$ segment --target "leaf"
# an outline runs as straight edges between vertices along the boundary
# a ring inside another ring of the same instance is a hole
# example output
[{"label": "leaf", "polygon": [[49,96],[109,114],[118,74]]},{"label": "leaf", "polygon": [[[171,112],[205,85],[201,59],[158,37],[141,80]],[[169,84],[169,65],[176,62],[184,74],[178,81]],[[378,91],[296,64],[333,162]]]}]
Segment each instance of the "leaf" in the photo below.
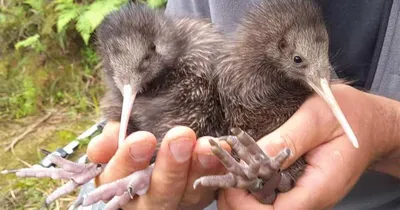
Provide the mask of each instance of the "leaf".
[{"label": "leaf", "polygon": [[57,20],[57,32],[60,33],[65,28],[68,23],[77,17],[79,13],[78,14],[79,9],[76,7],[71,7],[73,8],[62,10],[64,11],[60,12]]},{"label": "leaf", "polygon": [[40,42],[39,40],[40,36],[39,34],[35,34],[35,35],[29,37],[24,40],[22,40],[15,44],[15,47],[17,50],[22,47],[34,47],[34,45],[38,43],[39,42]]},{"label": "leaf", "polygon": [[5,23],[7,19],[6,15],[4,15],[0,13],[0,23]]},{"label": "leaf", "polygon": [[149,7],[154,8],[159,8],[165,6],[165,5],[167,2],[167,0],[147,0],[147,5],[148,3]]},{"label": "leaf", "polygon": [[74,5],[73,0],[57,0],[56,3],[55,11],[59,11],[68,9],[72,6]]},{"label": "leaf", "polygon": [[56,3],[55,11],[56,11],[58,16],[56,26],[57,24],[57,32],[60,33],[63,31],[70,22],[78,17],[81,11],[83,11],[86,9],[86,5],[80,5],[74,4],[73,0],[57,0]]},{"label": "leaf", "polygon": [[45,17],[45,21],[42,22],[41,30],[40,33],[42,36],[47,35],[53,34],[54,32],[53,28],[56,23],[56,21],[57,15],[54,13],[50,13]]},{"label": "leaf", "polygon": [[43,0],[25,0],[24,3],[27,4],[35,10],[37,11],[41,11],[43,7],[42,4],[43,6]]},{"label": "leaf", "polygon": [[90,37],[91,33],[97,28],[99,24],[103,21],[104,17],[113,11],[119,9],[119,7],[123,4],[128,2],[128,0],[99,0],[94,2],[93,2],[83,14],[78,18],[76,26],[77,31],[80,33],[86,45],[88,44]]}]

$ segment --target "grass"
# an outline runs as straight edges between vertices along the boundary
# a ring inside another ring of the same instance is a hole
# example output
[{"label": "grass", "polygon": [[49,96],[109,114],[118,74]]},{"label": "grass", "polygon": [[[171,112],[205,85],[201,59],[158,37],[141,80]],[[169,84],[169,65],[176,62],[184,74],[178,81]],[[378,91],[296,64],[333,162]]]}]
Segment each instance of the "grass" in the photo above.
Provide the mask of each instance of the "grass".
[{"label": "grass", "polygon": [[[17,158],[27,162],[32,165],[39,163],[44,156],[39,149],[42,148],[52,151],[67,144],[74,139],[94,123],[93,116],[87,116],[71,117],[71,114],[64,112],[59,112],[52,115],[50,119],[40,125],[38,129],[25,137],[20,143],[15,146],[15,156],[10,152],[4,152],[0,153],[0,170],[26,167],[24,164],[17,160]],[[0,206],[4,209],[38,209],[43,203],[46,196],[58,187],[65,182],[57,180],[52,180],[48,178],[43,178],[39,179],[33,178],[18,178],[13,174],[8,174],[0,179]],[[15,130],[19,133],[24,130],[27,124],[32,124],[38,117],[29,117],[24,119],[24,124],[17,121],[14,123],[1,124],[2,141],[0,143],[4,145],[8,145],[9,141],[4,141],[9,133],[7,131]],[[50,209],[65,209],[70,205],[74,198],[75,193],[64,197],[50,206]],[[85,152],[85,147],[81,147],[70,159],[75,160]]]},{"label": "grass", "polygon": [[[103,93],[103,87],[100,76],[99,62],[94,51],[88,47],[84,47],[66,54],[56,49],[45,54],[40,54],[33,51],[11,51],[0,58],[0,149],[6,148],[14,138],[22,133],[30,126],[46,115],[46,112],[53,111],[52,116],[23,138],[15,147],[15,156],[10,152],[0,152],[0,170],[26,167],[19,159],[33,165],[39,163],[44,156],[40,152],[40,148],[52,151],[67,144],[95,123],[100,118],[99,107],[99,100]],[[39,179],[31,178],[18,178],[12,174],[7,175],[0,175],[0,203],[1,209],[39,209],[42,205],[46,196],[64,183],[63,181],[44,178]],[[66,209],[73,201],[78,190],[76,192],[60,199],[51,205],[49,209]],[[75,159],[82,155],[86,149],[85,144],[70,158]]]},{"label": "grass", "polygon": [[[52,109],[58,106],[68,107],[70,112],[79,113],[90,111],[92,110],[99,114],[98,107],[99,99],[103,89],[99,75],[99,68],[94,65],[98,63],[94,52],[89,48],[84,48],[77,56],[71,57],[55,54],[51,57],[33,52],[15,52],[8,54],[0,60],[0,114],[1,118],[21,118],[29,115],[36,114],[38,110],[48,109]],[[87,58],[83,62],[79,56]]]},{"label": "grass", "polygon": [[[5,0],[0,3],[0,67],[0,149],[6,148],[15,137],[26,131],[28,127],[36,122],[50,110],[54,113],[51,118],[38,126],[35,130],[24,137],[15,147],[15,156],[10,152],[0,152],[0,170],[25,167],[22,161],[32,165],[38,163],[45,156],[39,152],[40,147],[51,151],[65,145],[91,126],[100,117],[99,106],[99,101],[104,91],[99,72],[99,61],[90,43],[83,42],[81,35],[74,29],[80,17],[85,15],[79,12],[86,11],[88,4],[102,5],[101,9],[108,10],[109,1],[67,1],[58,1],[69,15],[74,14],[77,8],[79,17],[64,16],[64,18],[70,18],[69,22],[64,22],[63,30],[58,30],[60,18],[59,11],[54,8],[55,1]],[[46,196],[64,182],[48,179],[18,178],[12,175],[0,175],[0,209],[39,209],[43,203]],[[66,209],[74,199],[73,193],[56,201],[49,209]],[[99,21],[98,7],[92,7],[91,16],[86,18],[89,23]],[[145,0],[152,8],[165,6],[167,0]],[[76,158],[85,152],[84,145],[71,159]],[[88,24],[79,24],[83,26]]]}]

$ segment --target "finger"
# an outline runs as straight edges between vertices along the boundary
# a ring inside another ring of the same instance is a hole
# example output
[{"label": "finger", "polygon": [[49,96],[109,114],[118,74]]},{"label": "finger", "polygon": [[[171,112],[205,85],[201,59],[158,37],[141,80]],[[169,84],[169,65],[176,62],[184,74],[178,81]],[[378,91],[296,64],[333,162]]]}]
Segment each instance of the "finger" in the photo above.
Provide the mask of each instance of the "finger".
[{"label": "finger", "polygon": [[239,210],[244,209],[265,210],[272,210],[273,208],[272,206],[268,205],[262,204],[250,193],[244,190],[240,189],[233,188],[229,188],[229,189],[220,190],[218,197],[218,209],[225,210]]},{"label": "finger", "polygon": [[346,195],[355,184],[364,170],[366,169],[370,159],[370,154],[356,151],[345,137],[341,137],[319,147],[305,156],[308,165],[304,175],[298,181],[293,189],[286,193],[279,194],[274,204],[275,209],[327,209],[331,208]]},{"label": "finger", "polygon": [[87,154],[90,161],[96,163],[106,163],[110,160],[117,150],[118,146],[118,142],[119,122],[107,122],[101,134],[100,134],[92,139],[89,143],[87,150]]},{"label": "finger", "polygon": [[[286,168],[308,151],[325,142],[327,142],[339,136],[343,136],[345,135],[340,125],[327,104],[321,97],[314,95],[306,101],[290,119],[275,131],[259,140],[258,143],[268,155],[273,156],[277,154],[283,149],[287,147],[291,150],[292,154],[283,165],[283,168]],[[346,113],[351,113],[352,106],[344,101],[351,101],[350,96],[355,94],[348,92],[351,91],[356,91],[351,88],[340,85],[340,87],[332,88],[335,96],[339,104],[347,104],[341,108],[347,117]],[[355,121],[354,117],[349,115],[348,119],[351,125]]]},{"label": "finger", "polygon": [[[194,190],[193,185],[195,180],[203,176],[210,175],[217,175],[222,174],[225,170],[223,166],[220,162],[218,158],[211,152],[211,147],[209,143],[209,137],[204,136],[198,139],[195,146],[192,158],[192,160],[188,177],[188,182],[185,189],[184,196],[181,201],[181,207],[185,207],[189,208],[192,203],[198,207],[206,207],[211,201],[215,199],[216,195],[216,189],[209,188],[200,186]],[[230,152],[230,146],[224,141],[220,142],[222,148]]]},{"label": "finger", "polygon": [[191,157],[196,139],[196,134],[190,128],[179,126],[178,127],[172,128],[164,137],[159,150],[157,156],[149,190],[145,196],[147,205],[155,207],[161,205],[163,206],[163,209],[176,209],[185,189],[187,180],[188,173],[191,161]]},{"label": "finger", "polygon": [[124,142],[117,151],[114,156],[110,160],[102,174],[98,175],[97,184],[103,184],[111,182],[127,176],[131,174],[136,171],[141,170],[148,167],[152,156],[155,150],[156,144],[157,143],[154,135],[148,132],[142,131],[133,133],[126,138]]}]

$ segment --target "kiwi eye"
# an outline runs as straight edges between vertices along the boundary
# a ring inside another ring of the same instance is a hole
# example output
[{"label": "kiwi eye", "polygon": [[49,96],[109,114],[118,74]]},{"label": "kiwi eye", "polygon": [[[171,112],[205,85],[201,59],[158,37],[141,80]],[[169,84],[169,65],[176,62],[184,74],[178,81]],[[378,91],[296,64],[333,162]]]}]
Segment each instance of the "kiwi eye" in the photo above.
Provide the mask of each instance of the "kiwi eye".
[{"label": "kiwi eye", "polygon": [[299,56],[294,56],[294,62],[297,63],[302,63],[303,61],[301,57]]},{"label": "kiwi eye", "polygon": [[156,47],[154,43],[153,42],[150,46],[150,50],[152,51],[156,51]]},{"label": "kiwi eye", "polygon": [[150,54],[146,55],[143,59],[146,61],[150,60],[150,55],[148,55]]}]

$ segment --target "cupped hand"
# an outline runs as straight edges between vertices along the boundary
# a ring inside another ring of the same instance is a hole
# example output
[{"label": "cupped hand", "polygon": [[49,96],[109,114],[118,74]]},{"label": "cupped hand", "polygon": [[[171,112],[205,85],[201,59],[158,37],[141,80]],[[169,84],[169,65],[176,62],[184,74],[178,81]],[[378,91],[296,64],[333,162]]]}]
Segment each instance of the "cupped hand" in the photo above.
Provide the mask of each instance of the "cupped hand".
[{"label": "cupped hand", "polygon": [[357,149],[353,147],[326,103],[319,96],[314,96],[307,100],[291,118],[279,128],[270,134],[262,138],[258,143],[268,155],[275,156],[283,147],[288,147],[292,150],[293,154],[282,167],[286,168],[300,157],[304,155],[307,165],[304,175],[298,181],[293,189],[286,193],[279,194],[273,205],[260,204],[253,196],[246,191],[238,189],[228,189],[220,191],[218,202],[219,209],[258,209],[262,210],[277,209],[305,209],[309,210],[316,209],[330,209],[345,196],[353,187],[363,172],[369,167],[395,176],[400,177],[400,167],[398,163],[400,159],[399,134],[400,106],[398,102],[370,94],[365,93],[345,85],[333,85],[332,88],[335,96],[345,115],[359,140],[360,147]]},{"label": "cupped hand", "polygon": [[[194,190],[192,185],[195,180],[200,177],[206,175],[222,173],[224,169],[217,158],[211,154],[207,137],[201,138],[196,141],[196,136],[193,130],[182,126],[178,126],[170,130],[164,137],[157,155],[157,157],[151,179],[150,187],[146,194],[141,196],[137,196],[126,205],[124,209],[190,209],[202,209],[209,205],[216,197],[216,193],[215,189],[201,188]],[[144,169],[148,166],[155,151],[157,142],[153,134],[147,132],[141,131],[133,133],[127,137],[123,144],[118,148],[117,142],[119,126],[118,122],[108,122],[102,133],[90,142],[87,153],[90,160],[97,163],[108,163],[103,173],[96,178],[96,185],[100,185],[112,182],[131,174],[136,171]],[[228,144],[222,144],[225,149],[229,150]]]}]

